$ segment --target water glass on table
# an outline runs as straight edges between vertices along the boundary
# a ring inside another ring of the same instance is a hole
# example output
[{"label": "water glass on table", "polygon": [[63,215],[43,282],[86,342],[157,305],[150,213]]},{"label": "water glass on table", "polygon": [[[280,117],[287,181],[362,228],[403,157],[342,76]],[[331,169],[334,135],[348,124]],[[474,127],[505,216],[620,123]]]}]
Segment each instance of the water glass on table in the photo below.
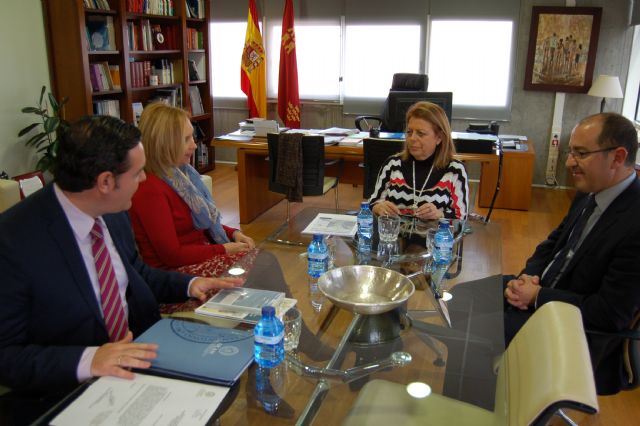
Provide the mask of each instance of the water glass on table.
[{"label": "water glass on table", "polygon": [[379,237],[380,241],[385,243],[390,242],[396,242],[400,231],[400,218],[396,216],[383,215],[378,217],[378,227]]},{"label": "water glass on table", "polygon": [[282,319],[284,326],[284,346],[285,352],[290,352],[296,350],[298,346],[301,333],[302,320],[300,311],[296,308],[292,307],[283,315]]}]

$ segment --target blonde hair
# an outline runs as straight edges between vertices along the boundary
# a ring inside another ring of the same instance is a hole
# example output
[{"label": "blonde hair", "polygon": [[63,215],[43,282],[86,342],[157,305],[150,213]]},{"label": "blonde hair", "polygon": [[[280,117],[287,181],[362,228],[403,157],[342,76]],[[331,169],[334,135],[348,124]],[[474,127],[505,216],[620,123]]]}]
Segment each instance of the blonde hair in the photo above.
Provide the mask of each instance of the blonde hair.
[{"label": "blonde hair", "polygon": [[[422,101],[416,103],[410,107],[406,114],[406,124],[412,118],[416,118],[424,120],[430,123],[437,135],[441,138],[441,142],[436,148],[434,155],[434,164],[437,169],[445,169],[453,159],[455,152],[455,148],[451,136],[451,130],[448,119],[444,110],[439,106],[430,102]],[[404,148],[401,154],[401,159],[405,161],[409,159],[410,155],[407,142],[405,140]]]},{"label": "blonde hair", "polygon": [[171,169],[176,166],[183,155],[183,136],[187,121],[190,117],[189,113],[183,110],[160,102],[148,104],[144,109],[140,119],[139,127],[142,134],[142,142],[146,156],[145,171],[150,172],[159,176],[171,175]]}]

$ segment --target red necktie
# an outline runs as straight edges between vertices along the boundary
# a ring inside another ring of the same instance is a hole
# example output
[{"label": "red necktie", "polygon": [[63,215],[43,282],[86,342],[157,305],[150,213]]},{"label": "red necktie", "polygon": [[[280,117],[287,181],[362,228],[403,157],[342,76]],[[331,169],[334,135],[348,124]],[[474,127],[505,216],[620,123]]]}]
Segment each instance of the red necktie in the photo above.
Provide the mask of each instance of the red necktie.
[{"label": "red necktie", "polygon": [[128,329],[128,324],[119,291],[119,288],[110,256],[104,241],[102,226],[96,221],[91,231],[92,245],[92,249],[100,290],[101,302],[105,323],[111,343],[122,339],[126,336]]}]

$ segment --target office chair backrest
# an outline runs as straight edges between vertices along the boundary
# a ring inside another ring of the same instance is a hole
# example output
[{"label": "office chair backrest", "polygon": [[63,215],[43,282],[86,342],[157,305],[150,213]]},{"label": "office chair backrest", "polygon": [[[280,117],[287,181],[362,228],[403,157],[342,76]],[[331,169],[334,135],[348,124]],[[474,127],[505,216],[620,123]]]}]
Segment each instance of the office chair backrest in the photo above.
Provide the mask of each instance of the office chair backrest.
[{"label": "office chair backrest", "polygon": [[[426,92],[428,87],[428,76],[424,74],[396,73],[393,76],[390,92]],[[384,103],[381,115],[382,122],[380,131],[399,132],[403,131],[404,125],[404,117],[400,118],[393,115],[394,113],[389,106],[389,98],[388,96]],[[398,120],[402,121],[402,125],[398,126],[397,123]]]},{"label": "office chair backrest", "polygon": [[598,409],[594,378],[580,311],[577,307],[563,302],[551,302],[545,304],[533,314],[516,335],[505,352],[500,363],[496,390],[494,414],[506,419],[498,423],[511,425],[546,424],[552,415],[560,408],[575,408],[590,413],[595,413]]},{"label": "office chair backrest", "polygon": [[[303,196],[310,196],[323,195],[324,177],[324,136],[302,136],[303,167],[302,171],[303,179]],[[267,136],[269,157],[270,161],[269,170],[269,191],[286,194],[287,188],[277,183],[275,178],[278,165],[278,143],[280,136],[279,134],[269,133]]]},{"label": "office chair backrest", "polygon": [[364,168],[363,198],[368,199],[374,191],[379,171],[382,165],[387,159],[390,156],[401,151],[404,146],[404,142],[399,140],[379,139],[368,138],[363,140]]},{"label": "office chair backrest", "polygon": [[397,73],[393,75],[390,91],[427,91],[428,85],[428,76],[425,74]]},{"label": "office chair backrest", "polygon": [[[623,343],[623,354],[625,371],[627,378],[627,382],[624,387],[625,390],[631,390],[637,388],[640,384],[640,340],[636,339],[626,338]],[[640,330],[640,313],[637,313],[631,325],[630,330],[636,333]]]}]

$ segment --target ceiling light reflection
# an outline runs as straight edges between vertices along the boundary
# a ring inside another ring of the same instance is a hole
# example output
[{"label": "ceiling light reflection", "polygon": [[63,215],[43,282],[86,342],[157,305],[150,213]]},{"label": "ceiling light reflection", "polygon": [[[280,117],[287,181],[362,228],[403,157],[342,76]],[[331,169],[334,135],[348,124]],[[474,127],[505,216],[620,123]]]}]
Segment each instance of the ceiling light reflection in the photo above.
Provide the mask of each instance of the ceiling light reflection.
[{"label": "ceiling light reflection", "polygon": [[422,382],[413,382],[408,384],[406,388],[409,395],[415,398],[425,398],[431,394],[431,390],[430,386]]}]

